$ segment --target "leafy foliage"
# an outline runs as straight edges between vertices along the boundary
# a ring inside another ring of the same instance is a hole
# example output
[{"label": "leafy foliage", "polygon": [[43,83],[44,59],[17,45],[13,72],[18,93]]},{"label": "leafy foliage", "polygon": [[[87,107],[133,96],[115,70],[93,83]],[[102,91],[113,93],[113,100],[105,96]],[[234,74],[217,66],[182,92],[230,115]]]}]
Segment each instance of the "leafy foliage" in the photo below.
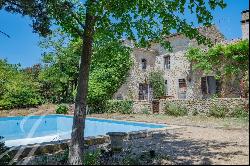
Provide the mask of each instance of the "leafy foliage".
[{"label": "leafy foliage", "polygon": [[101,151],[99,150],[95,150],[97,151],[89,152],[85,153],[84,156],[85,161],[84,159],[84,165],[100,165],[100,163]]},{"label": "leafy foliage", "polygon": [[225,115],[227,115],[229,111],[228,108],[224,107],[219,107],[216,106],[212,107],[209,111],[208,116],[212,116],[218,118],[223,118],[227,116]]},{"label": "leafy foliage", "polygon": [[133,101],[125,100],[109,100],[106,104],[105,111],[108,113],[117,113],[128,114],[132,114],[133,112]]},{"label": "leafy foliage", "polygon": [[217,76],[224,76],[230,74],[238,74],[236,73],[247,71],[249,67],[249,41],[247,40],[243,40],[236,43],[225,45],[219,44],[208,50],[209,51],[204,51],[198,48],[190,48],[188,52],[187,51],[187,56],[190,61],[194,62],[194,66],[193,64],[194,69],[200,69],[204,71],[205,73],[209,73],[215,70],[216,68],[217,72]]},{"label": "leafy foliage", "polygon": [[158,98],[164,96],[165,94],[165,85],[163,75],[163,73],[159,71],[154,71],[156,72],[151,72],[149,75],[149,82],[152,86],[153,90],[153,94],[154,98]]},{"label": "leafy foliage", "polygon": [[[235,43],[230,44],[226,45],[219,44],[211,48],[206,51],[198,48],[190,48],[187,53],[186,55],[188,59],[192,62],[193,62],[193,66],[194,70],[201,70],[206,74],[214,72],[216,73],[217,78],[219,78],[226,83],[235,78],[243,79],[244,81],[244,85],[241,85],[244,87],[244,91],[248,91],[247,89],[248,83],[249,85],[248,79],[249,57],[249,40],[242,40]],[[242,92],[245,93],[249,93],[247,92]]]},{"label": "leafy foliage", "polygon": [[90,73],[89,80],[88,103],[93,109],[98,110],[103,109],[102,107],[105,101],[111,99],[113,95],[124,82],[127,77],[132,64],[130,57],[130,49],[126,48],[117,42],[108,42],[107,44],[99,46],[96,50],[93,55]]},{"label": "leafy foliage", "polygon": [[143,114],[148,114],[146,115],[150,114],[150,109],[147,107],[143,107],[141,110],[142,115]]},{"label": "leafy foliage", "polygon": [[237,107],[235,108],[230,109],[226,107],[216,106],[215,106],[211,108],[208,113],[208,116],[212,116],[218,118],[232,117],[239,118],[245,118],[249,117],[249,111],[244,109],[244,108]]},{"label": "leafy foliage", "polygon": [[80,52],[80,43],[79,41],[67,43],[64,47],[63,44],[64,40],[61,38],[55,41],[51,39],[47,39],[41,42],[41,47],[48,49],[48,46],[51,51],[44,53],[43,58],[43,68],[39,75],[39,80],[42,84],[42,89],[43,95],[48,101],[56,103],[67,102],[73,102],[74,98],[73,97],[73,93],[77,86],[78,72],[79,68]]},{"label": "leafy foliage", "polygon": [[0,60],[0,109],[6,109],[22,107],[27,107],[40,105],[42,102],[42,97],[40,96],[39,89],[39,83],[34,80],[30,75],[28,75],[21,70],[20,70],[18,65],[12,65],[8,64],[5,60]]},{"label": "leafy foliage", "polygon": [[57,106],[56,110],[56,114],[67,114],[69,110],[69,108],[67,104],[61,104]]},{"label": "leafy foliage", "polygon": [[[102,110],[104,106],[106,100],[111,99],[113,95],[122,84],[125,80],[132,64],[130,57],[130,49],[123,46],[120,42],[100,39],[96,44],[94,48],[94,53],[92,58],[92,62],[90,67],[89,86],[88,99],[88,103],[91,108],[97,112]],[[44,54],[43,59],[43,68],[39,76],[43,86],[43,93],[46,98],[53,102],[73,102],[76,92],[78,77],[79,64],[81,51],[81,46],[82,42],[79,40],[72,40],[66,45],[62,48],[63,39],[58,39],[56,42],[51,39],[41,41],[41,45],[45,48],[49,45],[51,45],[51,51]]]},{"label": "leafy foliage", "polygon": [[168,104],[166,104],[165,107],[165,114],[172,116],[184,116],[188,115],[188,111],[187,108],[186,108],[182,106],[170,103]]}]

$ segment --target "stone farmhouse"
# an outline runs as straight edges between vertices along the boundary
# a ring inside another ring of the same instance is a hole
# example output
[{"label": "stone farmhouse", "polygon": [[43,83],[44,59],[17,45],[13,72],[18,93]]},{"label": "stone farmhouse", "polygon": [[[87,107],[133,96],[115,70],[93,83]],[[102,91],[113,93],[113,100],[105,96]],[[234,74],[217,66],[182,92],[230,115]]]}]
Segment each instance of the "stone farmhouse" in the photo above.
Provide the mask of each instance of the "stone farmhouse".
[{"label": "stone farmhouse", "polygon": [[[148,80],[150,71],[162,71],[165,82],[165,96],[162,98],[187,99],[202,99],[211,98],[215,94],[220,91],[220,82],[216,80],[213,74],[209,75],[206,75],[201,72],[194,72],[192,69],[192,65],[185,56],[185,53],[190,46],[198,46],[197,42],[195,40],[191,40],[181,34],[174,34],[166,38],[171,44],[174,51],[170,52],[164,49],[160,44],[156,43],[152,44],[150,48],[147,49],[134,47],[132,42],[125,41],[126,44],[133,48],[131,55],[134,64],[131,69],[128,77],[126,81],[118,90],[114,95],[113,98],[118,100],[127,99],[137,101],[152,101],[153,97],[153,90]],[[214,25],[209,27],[202,27],[198,28],[199,32],[215,43],[228,43],[221,32]],[[242,32],[243,34],[242,39],[249,39],[249,10],[247,10],[242,12]],[[237,93],[234,97],[241,97]],[[205,49],[207,46],[199,46]]]}]

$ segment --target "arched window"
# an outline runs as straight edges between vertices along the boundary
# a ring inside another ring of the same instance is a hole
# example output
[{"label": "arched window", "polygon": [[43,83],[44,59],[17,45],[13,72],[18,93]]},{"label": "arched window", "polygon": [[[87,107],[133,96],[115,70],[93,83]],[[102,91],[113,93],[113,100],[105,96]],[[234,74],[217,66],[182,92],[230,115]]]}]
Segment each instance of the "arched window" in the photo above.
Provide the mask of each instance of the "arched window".
[{"label": "arched window", "polygon": [[146,59],[142,59],[142,69],[146,69],[147,67],[147,60]]}]

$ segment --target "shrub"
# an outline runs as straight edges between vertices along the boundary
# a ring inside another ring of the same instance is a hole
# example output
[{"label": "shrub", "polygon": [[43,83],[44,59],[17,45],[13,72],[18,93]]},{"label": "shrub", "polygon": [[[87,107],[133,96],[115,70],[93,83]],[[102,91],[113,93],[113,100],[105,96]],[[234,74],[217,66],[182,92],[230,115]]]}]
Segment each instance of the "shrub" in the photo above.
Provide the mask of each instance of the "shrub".
[{"label": "shrub", "polygon": [[149,111],[148,107],[143,107],[141,110],[142,114],[150,114],[150,109]]},{"label": "shrub", "polygon": [[221,107],[215,106],[211,108],[208,113],[208,116],[212,116],[218,118],[222,118],[226,117],[229,111],[228,108],[224,107]]},{"label": "shrub", "polygon": [[43,101],[39,91],[40,85],[41,84],[29,75],[25,73],[16,65],[11,65],[7,63],[7,62],[0,59],[0,80],[4,80],[5,81],[0,81],[0,109],[22,108],[36,106],[42,104]]},{"label": "shrub", "polygon": [[85,158],[84,162],[84,165],[100,165],[100,158],[101,154],[100,150],[99,150],[92,152],[88,152],[84,154],[84,160]]},{"label": "shrub", "polygon": [[[4,155],[4,156],[0,158],[0,165],[8,165],[11,160],[11,156],[10,158],[9,154],[8,154]],[[0,155],[1,155],[9,149],[6,147],[4,142],[2,141],[3,137],[1,135],[0,138]]]},{"label": "shrub", "polygon": [[246,110],[242,108],[235,108],[230,112],[229,116],[231,117],[240,118],[244,118],[249,117],[249,112]]},{"label": "shrub", "polygon": [[64,104],[61,104],[57,106],[56,110],[56,114],[67,114],[69,110],[69,109],[68,105]]},{"label": "shrub", "polygon": [[133,106],[133,101],[125,100],[109,100],[106,104],[105,111],[108,113],[115,113],[130,114],[134,111],[132,110]]},{"label": "shrub", "polygon": [[165,114],[172,116],[184,116],[188,114],[188,112],[186,108],[185,107],[174,104],[167,104],[165,107]]}]

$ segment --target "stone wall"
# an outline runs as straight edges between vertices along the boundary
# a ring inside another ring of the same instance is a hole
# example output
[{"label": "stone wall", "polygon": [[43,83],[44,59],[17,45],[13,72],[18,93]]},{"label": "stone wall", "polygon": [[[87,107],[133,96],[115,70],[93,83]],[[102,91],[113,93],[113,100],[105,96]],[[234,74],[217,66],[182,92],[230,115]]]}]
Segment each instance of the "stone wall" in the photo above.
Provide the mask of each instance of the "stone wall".
[{"label": "stone wall", "polygon": [[182,106],[188,109],[189,113],[193,112],[194,111],[198,111],[198,113],[203,114],[208,113],[209,109],[210,109],[215,106],[220,107],[225,107],[231,110],[235,108],[247,108],[245,107],[249,105],[249,103],[248,99],[240,98],[217,98],[213,99],[188,99],[184,100],[174,99],[168,99],[160,100],[160,105],[159,107],[160,113],[164,113],[165,108],[166,104],[175,104],[179,106]]},{"label": "stone wall", "polygon": [[[168,96],[173,96],[176,98],[180,98],[180,94],[179,83],[179,79],[185,79],[187,85],[186,98],[202,98],[200,87],[200,78],[205,74],[198,72],[191,72],[191,68],[190,63],[186,57],[185,58],[185,53],[190,46],[198,46],[196,40],[191,40],[183,35],[179,34],[175,34],[170,36],[165,39],[170,42],[173,49],[173,51],[171,52],[162,47],[159,43],[152,43],[150,48],[146,49],[140,48],[136,48],[131,45],[130,46],[133,50],[131,57],[134,63],[130,71],[129,77],[127,78],[126,83],[123,84],[114,95],[113,98],[116,99],[121,96],[124,99],[135,100],[139,100],[139,83],[148,83],[148,77],[150,72],[155,71],[162,71],[164,79],[167,81]],[[215,26],[211,26],[209,27],[202,27],[198,28],[199,32],[203,35],[209,38],[214,42],[221,42],[225,40],[223,36]],[[164,58],[166,55],[170,55],[170,69],[164,69]],[[142,69],[142,59],[147,59],[147,69]],[[199,45],[200,48],[208,48],[203,45]],[[188,78],[191,77],[191,79]]]},{"label": "stone wall", "polygon": [[241,22],[242,26],[241,24],[242,28],[242,38],[245,39],[249,39],[249,10],[245,10],[247,11],[243,11],[242,14],[242,20]]},{"label": "stone wall", "polygon": [[138,101],[134,101],[133,106],[133,112],[136,113],[143,113],[143,111],[145,111],[147,109],[149,113],[153,111],[151,111],[152,107],[152,104],[146,101],[140,101],[136,100]]},{"label": "stone wall", "polygon": [[[24,146],[22,155],[19,158],[17,165],[48,165],[46,164],[61,165],[62,163],[61,159],[65,158],[65,150],[68,148],[69,140],[67,140],[60,142],[56,142],[46,143],[43,145],[38,145],[40,144],[34,145]],[[123,141],[130,141],[137,140],[139,139],[143,141],[144,139],[151,138],[157,138],[162,137],[162,135],[167,133],[169,129],[170,130],[182,130],[183,128],[184,127],[170,126],[166,127],[168,128],[153,129],[149,130],[145,130],[130,132],[126,132],[127,136],[125,140]],[[110,137],[108,136],[99,136],[95,137],[87,137],[85,143],[85,152],[92,152],[98,149],[109,149],[110,147]],[[16,149],[11,151],[15,155],[19,149],[20,151],[20,147],[16,147]],[[33,155],[30,155],[29,152],[36,147],[37,149]],[[126,144],[123,145],[126,146]]]},{"label": "stone wall", "polygon": [[[14,156],[17,157],[13,160],[16,160],[28,157],[29,156],[38,156],[46,154],[52,154],[58,152],[63,151],[67,149],[70,142],[70,140],[63,140],[61,141],[54,141],[46,143],[27,145],[23,146],[13,147],[12,148],[10,152],[10,155],[13,156],[19,152],[21,152],[19,156]],[[93,137],[86,137],[84,141],[84,146],[86,150],[90,150],[104,144],[106,144],[110,141],[108,136],[97,136]]]}]

